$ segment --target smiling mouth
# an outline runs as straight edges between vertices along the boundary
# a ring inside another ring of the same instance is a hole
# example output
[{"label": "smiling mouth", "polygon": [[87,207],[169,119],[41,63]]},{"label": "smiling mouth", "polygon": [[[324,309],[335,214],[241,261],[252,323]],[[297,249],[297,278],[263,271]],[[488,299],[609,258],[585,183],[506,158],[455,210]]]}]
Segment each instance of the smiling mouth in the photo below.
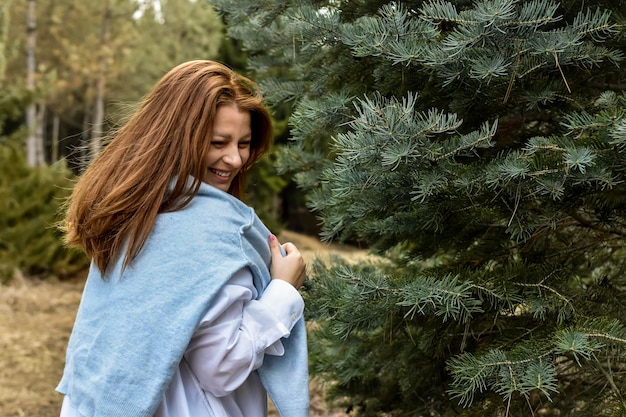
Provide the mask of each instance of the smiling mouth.
[{"label": "smiling mouth", "polygon": [[209,170],[213,173],[220,177],[224,178],[228,178],[232,175],[231,174],[230,172],[221,171],[214,169],[210,168]]}]

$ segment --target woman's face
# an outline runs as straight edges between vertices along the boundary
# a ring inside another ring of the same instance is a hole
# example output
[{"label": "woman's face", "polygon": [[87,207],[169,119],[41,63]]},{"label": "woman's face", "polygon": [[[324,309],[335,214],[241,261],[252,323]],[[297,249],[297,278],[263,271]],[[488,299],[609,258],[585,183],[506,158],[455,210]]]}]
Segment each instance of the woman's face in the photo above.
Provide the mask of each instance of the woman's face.
[{"label": "woman's face", "polygon": [[207,169],[203,177],[202,181],[219,189],[228,192],[234,178],[238,174],[249,158],[252,138],[250,111],[240,110],[235,103],[218,107],[214,122],[214,126],[209,151],[206,161]]}]

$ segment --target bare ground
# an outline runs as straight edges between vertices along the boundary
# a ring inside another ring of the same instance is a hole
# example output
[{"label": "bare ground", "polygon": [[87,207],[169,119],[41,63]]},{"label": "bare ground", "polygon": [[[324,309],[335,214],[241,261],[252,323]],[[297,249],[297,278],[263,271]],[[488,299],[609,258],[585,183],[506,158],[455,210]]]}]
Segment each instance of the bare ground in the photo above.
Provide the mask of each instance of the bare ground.
[{"label": "bare ground", "polygon": [[[84,282],[83,276],[74,280],[60,282],[29,279],[17,275],[10,285],[0,287],[0,417],[58,417],[62,398],[54,389],[61,376],[67,343],[81,295]],[[314,238],[284,231],[279,237],[280,242],[293,241],[309,263],[315,257],[323,258],[332,252],[353,259],[364,259],[368,253],[350,247],[321,244]],[[311,384],[311,417],[336,417],[349,415],[341,410],[329,409],[323,401],[323,388],[313,380]],[[269,415],[276,415],[272,409]]]}]

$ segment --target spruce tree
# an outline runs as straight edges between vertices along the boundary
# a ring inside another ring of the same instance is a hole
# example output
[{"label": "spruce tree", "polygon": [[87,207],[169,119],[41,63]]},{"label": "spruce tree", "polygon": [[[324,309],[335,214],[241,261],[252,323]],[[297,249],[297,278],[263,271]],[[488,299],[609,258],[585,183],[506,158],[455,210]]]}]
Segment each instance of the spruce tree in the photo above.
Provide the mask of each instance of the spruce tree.
[{"label": "spruce tree", "polygon": [[321,223],[323,238],[367,244],[380,257],[357,265],[335,257],[330,263],[316,262],[306,290],[307,314],[311,322],[311,371],[329,381],[328,395],[361,416],[622,416],[626,415],[626,134],[626,100],[623,64],[625,2],[546,1],[493,0],[388,2],[371,0],[341,1],[212,1],[225,15],[230,36],[243,41],[266,94],[273,103],[292,102],[291,145],[280,156],[281,169],[294,175]]}]

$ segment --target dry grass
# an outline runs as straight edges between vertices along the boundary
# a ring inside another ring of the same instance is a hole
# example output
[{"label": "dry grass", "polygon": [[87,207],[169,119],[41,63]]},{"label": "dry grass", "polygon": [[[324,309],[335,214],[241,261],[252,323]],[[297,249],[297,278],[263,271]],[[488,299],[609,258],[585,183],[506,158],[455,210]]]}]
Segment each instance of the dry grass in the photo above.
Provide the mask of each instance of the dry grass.
[{"label": "dry grass", "polygon": [[66,346],[82,291],[82,282],[39,282],[17,278],[8,286],[0,286],[0,293],[0,356],[0,415],[4,417],[39,417],[58,416],[61,397],[54,389],[61,375]]},{"label": "dry grass", "polygon": [[[58,417],[62,398],[54,389],[60,378],[65,360],[65,350],[83,288],[84,279],[78,279],[67,282],[37,281],[17,276],[10,285],[0,287],[0,417]],[[331,253],[338,253],[352,259],[365,259],[367,253],[350,247],[320,244],[316,239],[289,232],[284,232],[278,237],[281,242],[291,241],[297,245],[305,258],[310,261],[315,257],[323,258]],[[322,390],[318,383],[312,382],[311,417],[337,417],[348,415],[339,410],[328,410],[324,403]]]}]

